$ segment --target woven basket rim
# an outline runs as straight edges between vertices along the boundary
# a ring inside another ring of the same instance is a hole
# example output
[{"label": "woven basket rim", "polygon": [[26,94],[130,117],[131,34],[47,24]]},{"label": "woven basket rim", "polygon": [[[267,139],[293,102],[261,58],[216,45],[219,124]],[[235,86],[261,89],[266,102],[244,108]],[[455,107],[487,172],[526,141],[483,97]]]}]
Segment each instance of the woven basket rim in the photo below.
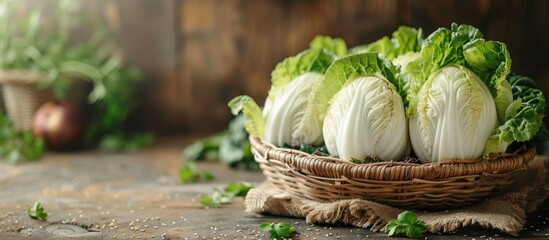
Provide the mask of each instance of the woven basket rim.
[{"label": "woven basket rim", "polygon": [[12,70],[0,69],[0,83],[11,83],[30,84],[34,84],[42,80],[42,79],[46,78],[46,74],[40,72],[21,70]]},{"label": "woven basket rim", "polygon": [[488,160],[478,159],[474,160],[460,159],[454,159],[431,163],[416,164],[393,161],[359,164],[332,157],[326,157],[313,155],[294,149],[278,148],[265,140],[251,135],[249,139],[252,146],[252,150],[274,164],[281,164],[292,170],[306,172],[321,178],[361,178],[376,181],[397,181],[422,180],[429,180],[453,178],[473,178],[480,175],[495,174],[505,174],[525,169],[528,161],[534,158],[536,153],[535,148],[527,148],[524,146],[512,153],[505,153],[491,154]]}]

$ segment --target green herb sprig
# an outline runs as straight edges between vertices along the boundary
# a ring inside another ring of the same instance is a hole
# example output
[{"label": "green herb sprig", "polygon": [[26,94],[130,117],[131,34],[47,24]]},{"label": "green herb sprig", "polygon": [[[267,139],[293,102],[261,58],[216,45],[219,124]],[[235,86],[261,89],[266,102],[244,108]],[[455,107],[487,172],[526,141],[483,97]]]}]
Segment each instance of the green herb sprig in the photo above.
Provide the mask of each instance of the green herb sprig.
[{"label": "green herb sprig", "polygon": [[259,226],[261,230],[269,232],[270,236],[270,239],[287,238],[291,237],[296,231],[295,227],[286,222],[273,223],[268,221],[265,221]]},{"label": "green herb sprig", "polygon": [[33,206],[28,208],[27,211],[28,215],[32,218],[45,221],[47,220],[48,215],[45,211],[45,210],[41,205],[40,201],[36,201]]},{"label": "green herb sprig", "polygon": [[183,151],[183,159],[187,161],[206,160],[218,160],[222,163],[232,168],[252,170],[259,170],[259,165],[255,161],[251,151],[251,146],[248,140],[248,134],[245,130],[244,123],[244,119],[242,115],[238,115],[230,122],[227,130],[197,141],[185,147]]},{"label": "green herb sprig", "polygon": [[213,193],[208,195],[202,195],[200,199],[201,204],[207,207],[212,208],[217,208],[224,204],[228,203],[236,197],[246,197],[248,191],[254,186],[250,183],[246,182],[236,182],[232,183],[229,183],[223,190],[215,189]]},{"label": "green herb sprig", "polygon": [[416,214],[410,211],[404,211],[398,215],[398,219],[393,220],[389,222],[387,226],[388,236],[392,236],[403,235],[407,236],[411,238],[419,238],[422,236],[422,232],[426,229],[426,225],[424,221],[418,220]]},{"label": "green herb sprig", "polygon": [[215,179],[215,176],[208,171],[207,170],[203,170],[201,171],[197,169],[195,164],[193,163],[195,162],[186,162],[180,170],[179,174],[181,182],[186,183],[193,183],[201,181],[211,181]]}]

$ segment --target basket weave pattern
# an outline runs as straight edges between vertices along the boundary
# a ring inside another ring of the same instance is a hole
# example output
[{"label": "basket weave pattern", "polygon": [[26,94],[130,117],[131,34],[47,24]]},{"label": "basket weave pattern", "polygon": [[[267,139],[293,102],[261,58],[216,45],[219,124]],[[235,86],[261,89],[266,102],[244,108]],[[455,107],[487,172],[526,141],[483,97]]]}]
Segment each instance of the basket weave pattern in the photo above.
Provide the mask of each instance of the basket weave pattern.
[{"label": "basket weave pattern", "polygon": [[508,153],[493,155],[487,160],[448,160],[436,163],[418,164],[395,162],[384,162],[364,164],[355,164],[335,158],[311,155],[297,150],[278,148],[260,138],[250,137],[253,153],[268,181],[277,188],[288,193],[323,202],[328,202],[340,199],[360,198],[375,201],[397,207],[408,207],[420,209],[432,209],[453,208],[473,204],[499,192],[506,186],[512,183],[517,174],[526,168],[526,164],[535,157],[535,149],[521,149],[515,153]]},{"label": "basket weave pattern", "polygon": [[44,78],[45,76],[35,73],[16,71],[0,71],[0,81],[3,85],[2,90],[5,105],[6,105],[7,114],[15,129],[24,131],[31,130],[34,114],[40,105],[49,100],[53,99],[53,94],[51,91],[44,89],[38,89],[36,86],[37,82]]},{"label": "basket weave pattern", "polygon": [[[25,131],[31,130],[34,116],[35,113],[40,106],[49,101],[55,100],[53,92],[51,88],[39,88],[38,83],[47,77],[40,73],[21,71],[6,71],[0,70],[0,84],[2,84],[2,94],[7,114],[15,129]],[[82,81],[76,78],[69,78],[71,89],[67,92],[65,100],[74,104],[82,110],[86,104],[86,97],[91,90],[91,84],[86,81]]]}]

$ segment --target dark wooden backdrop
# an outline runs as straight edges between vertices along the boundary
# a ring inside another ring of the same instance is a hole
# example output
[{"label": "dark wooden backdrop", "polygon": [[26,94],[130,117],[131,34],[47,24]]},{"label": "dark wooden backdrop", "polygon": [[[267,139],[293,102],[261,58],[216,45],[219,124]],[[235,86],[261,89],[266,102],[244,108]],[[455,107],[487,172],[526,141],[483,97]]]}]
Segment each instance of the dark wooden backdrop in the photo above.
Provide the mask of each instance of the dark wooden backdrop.
[{"label": "dark wooden backdrop", "polygon": [[453,22],[472,24],[481,29],[486,38],[506,42],[511,53],[514,71],[533,77],[548,94],[549,91],[549,1],[507,0],[456,0],[438,1],[416,0],[246,0],[103,0],[86,2],[87,11],[107,19],[116,41],[128,60],[142,69],[145,75],[139,98],[141,105],[138,118],[151,129],[160,134],[170,134],[196,132],[207,134],[224,128],[231,117],[225,104],[236,95],[249,94],[262,104],[270,84],[270,72],[277,63],[287,56],[293,55],[306,48],[310,40],[317,34],[325,34],[344,38],[350,46],[369,42],[391,33],[400,25],[422,27],[427,34],[441,26],[448,26]]}]

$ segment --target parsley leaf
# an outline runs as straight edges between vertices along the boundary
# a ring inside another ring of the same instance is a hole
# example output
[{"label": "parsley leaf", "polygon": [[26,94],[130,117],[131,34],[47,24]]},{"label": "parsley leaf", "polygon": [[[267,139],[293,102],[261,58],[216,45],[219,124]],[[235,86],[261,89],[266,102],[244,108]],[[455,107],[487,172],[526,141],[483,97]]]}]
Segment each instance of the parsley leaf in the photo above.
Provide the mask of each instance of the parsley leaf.
[{"label": "parsley leaf", "polygon": [[32,218],[42,220],[44,221],[47,220],[48,215],[45,211],[43,207],[41,206],[40,201],[38,201],[34,203],[33,207],[31,207],[27,209],[28,215]]},{"label": "parsley leaf", "polygon": [[223,204],[229,203],[233,198],[238,197],[245,197],[247,193],[253,186],[252,184],[245,182],[238,182],[234,183],[229,183],[223,190],[215,189],[213,193],[208,195],[202,195],[200,198],[200,203],[206,207],[215,208],[221,207],[222,203]]},{"label": "parsley leaf", "polygon": [[245,182],[238,182],[234,183],[230,183],[225,187],[225,191],[228,192],[232,193],[237,197],[246,197],[247,194],[250,189],[254,187],[253,186],[251,183]]},{"label": "parsley leaf", "polygon": [[412,238],[420,238],[422,234],[426,227],[425,221],[418,220],[416,214],[410,211],[404,211],[398,215],[398,219],[393,220],[389,222],[387,226],[388,236],[405,235]]},{"label": "parsley leaf", "polygon": [[262,223],[261,223],[259,227],[260,229],[264,231],[268,231],[270,234],[270,239],[284,238],[288,238],[292,236],[296,231],[295,227],[286,222],[274,223],[266,221]]},{"label": "parsley leaf", "polygon": [[254,157],[251,151],[251,146],[248,138],[249,136],[244,127],[244,118],[242,114],[240,114],[233,119],[229,124],[228,129],[203,139],[201,139],[185,147],[182,155],[184,160],[188,161],[207,160],[216,160],[232,168],[235,168],[251,170],[260,170],[259,166],[257,162],[255,162]]},{"label": "parsley leaf", "polygon": [[205,206],[212,208],[216,208],[221,206],[221,202],[217,199],[215,199],[211,196],[213,195],[202,195],[200,199],[200,203]]},{"label": "parsley leaf", "polygon": [[211,181],[215,179],[215,176],[209,172],[205,170],[204,171],[200,171],[198,170],[193,162],[188,162],[181,168],[179,173],[180,179],[183,183],[192,183],[200,181]]}]

